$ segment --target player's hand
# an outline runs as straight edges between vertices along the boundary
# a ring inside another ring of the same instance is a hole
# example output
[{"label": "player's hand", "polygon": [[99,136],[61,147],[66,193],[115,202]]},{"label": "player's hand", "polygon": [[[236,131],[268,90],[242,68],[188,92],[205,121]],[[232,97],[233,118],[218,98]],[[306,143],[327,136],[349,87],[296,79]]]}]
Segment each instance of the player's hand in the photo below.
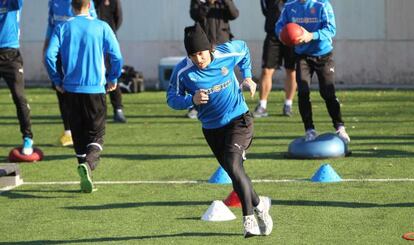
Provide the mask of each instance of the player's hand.
[{"label": "player's hand", "polygon": [[213,4],[217,1],[215,0],[209,0],[207,1],[211,4]]},{"label": "player's hand", "polygon": [[313,34],[307,31],[305,28],[301,27],[303,31],[302,37],[301,35],[298,39],[298,40],[300,44],[307,43],[308,43],[313,40]]},{"label": "player's hand", "polygon": [[203,90],[197,90],[193,96],[193,102],[195,105],[199,105],[206,104],[208,103],[209,97],[207,93]]},{"label": "player's hand", "polygon": [[107,85],[106,91],[109,92],[114,91],[116,89],[117,85],[116,83],[108,82]]},{"label": "player's hand", "polygon": [[251,78],[246,78],[242,83],[241,85],[244,87],[247,87],[250,91],[251,98],[255,98],[254,97],[256,91],[257,85]]},{"label": "player's hand", "polygon": [[64,93],[66,92],[64,91],[63,87],[59,86],[55,86],[56,91],[58,91],[58,92],[63,94]]}]

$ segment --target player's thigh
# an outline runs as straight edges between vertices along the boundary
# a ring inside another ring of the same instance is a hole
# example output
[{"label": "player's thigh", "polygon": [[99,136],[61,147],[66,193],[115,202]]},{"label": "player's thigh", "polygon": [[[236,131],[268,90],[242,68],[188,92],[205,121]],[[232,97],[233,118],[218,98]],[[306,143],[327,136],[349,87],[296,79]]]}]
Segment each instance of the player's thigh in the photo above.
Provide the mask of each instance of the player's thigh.
[{"label": "player's thigh", "polygon": [[262,68],[267,68],[276,69],[280,67],[282,62],[282,58],[281,49],[282,44],[280,42],[274,35],[270,35],[268,34],[265,39],[263,47],[262,62]]}]

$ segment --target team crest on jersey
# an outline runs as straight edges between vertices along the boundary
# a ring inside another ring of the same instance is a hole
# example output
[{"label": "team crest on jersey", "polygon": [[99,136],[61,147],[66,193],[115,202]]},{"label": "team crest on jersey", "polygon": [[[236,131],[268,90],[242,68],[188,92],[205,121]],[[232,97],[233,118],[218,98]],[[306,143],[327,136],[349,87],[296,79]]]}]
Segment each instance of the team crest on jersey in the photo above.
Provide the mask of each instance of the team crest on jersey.
[{"label": "team crest on jersey", "polygon": [[316,13],[316,9],[315,8],[311,8],[310,11],[311,14],[315,14]]},{"label": "team crest on jersey", "polygon": [[224,76],[228,75],[229,71],[227,67],[222,67],[221,70],[221,74]]}]

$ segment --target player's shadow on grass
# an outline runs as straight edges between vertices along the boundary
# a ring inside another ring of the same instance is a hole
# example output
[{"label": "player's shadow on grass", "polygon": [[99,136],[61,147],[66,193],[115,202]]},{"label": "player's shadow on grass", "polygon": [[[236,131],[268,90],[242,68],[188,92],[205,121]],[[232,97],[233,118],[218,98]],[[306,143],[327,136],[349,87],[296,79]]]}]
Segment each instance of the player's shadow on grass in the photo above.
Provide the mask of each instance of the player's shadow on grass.
[{"label": "player's shadow on grass", "polygon": [[[75,195],[65,196],[50,196],[50,193],[54,193],[75,194],[79,194],[81,190],[9,190],[11,191],[1,192],[0,197],[6,197],[10,199],[46,199],[67,198],[73,198],[74,196]],[[34,193],[45,193],[45,196],[36,194]]]},{"label": "player's shadow on grass", "polygon": [[165,207],[188,206],[208,206],[212,203],[208,201],[172,201],[168,202],[168,201],[163,202],[160,201],[156,202],[139,202],[119,203],[115,203],[99,205],[83,206],[76,206],[64,207],[64,209],[75,210],[94,211],[98,210],[119,209],[129,208],[150,207],[157,207],[161,206]]},{"label": "player's shadow on grass", "polygon": [[357,150],[353,151],[351,156],[355,158],[355,157],[364,158],[403,158],[414,157],[414,152],[404,151],[400,150],[386,149],[379,149],[373,150],[375,149],[369,150],[371,149],[367,149],[363,150]]},{"label": "player's shadow on grass", "polygon": [[[113,242],[117,242],[136,241],[149,239],[154,240],[152,239],[174,238],[203,237],[221,237],[236,236],[241,237],[241,234],[237,233],[228,233],[206,232],[182,232],[184,233],[170,234],[151,235],[141,236],[135,236],[113,237],[91,238],[78,239],[74,240],[38,240],[28,241],[6,242],[0,242],[0,244],[9,245],[19,245],[38,244],[47,245],[60,244],[83,243],[92,243]],[[167,239],[163,242],[168,241]]]},{"label": "player's shadow on grass", "polygon": [[414,203],[391,203],[383,204],[373,203],[355,202],[333,201],[323,201],[303,200],[272,200],[272,205],[277,206],[298,206],[321,207],[327,207],[350,208],[410,208],[414,207]]}]

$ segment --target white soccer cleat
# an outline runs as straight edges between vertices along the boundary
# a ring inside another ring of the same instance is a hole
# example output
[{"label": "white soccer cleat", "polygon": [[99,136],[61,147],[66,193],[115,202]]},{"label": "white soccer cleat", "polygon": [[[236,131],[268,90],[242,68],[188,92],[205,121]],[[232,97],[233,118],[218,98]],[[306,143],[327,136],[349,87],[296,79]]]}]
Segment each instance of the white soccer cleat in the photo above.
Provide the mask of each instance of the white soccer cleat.
[{"label": "white soccer cleat", "polygon": [[310,141],[315,140],[318,135],[316,131],[314,129],[310,129],[306,131],[305,136],[305,141]]},{"label": "white soccer cleat", "polygon": [[336,132],[339,137],[347,144],[350,142],[350,138],[346,131],[344,126],[340,126],[337,130]]},{"label": "white soccer cleat", "polygon": [[[263,235],[269,236],[272,231],[273,227],[273,222],[272,218],[269,213],[271,205],[271,199],[268,197],[260,196],[260,201],[259,206],[255,207],[254,211],[257,217],[258,225],[262,236]],[[263,210],[258,210],[261,209]]]},{"label": "white soccer cleat", "polygon": [[249,215],[247,216],[243,216],[243,217],[244,237],[247,238],[254,236],[260,236],[261,234],[256,218],[254,215]]}]

